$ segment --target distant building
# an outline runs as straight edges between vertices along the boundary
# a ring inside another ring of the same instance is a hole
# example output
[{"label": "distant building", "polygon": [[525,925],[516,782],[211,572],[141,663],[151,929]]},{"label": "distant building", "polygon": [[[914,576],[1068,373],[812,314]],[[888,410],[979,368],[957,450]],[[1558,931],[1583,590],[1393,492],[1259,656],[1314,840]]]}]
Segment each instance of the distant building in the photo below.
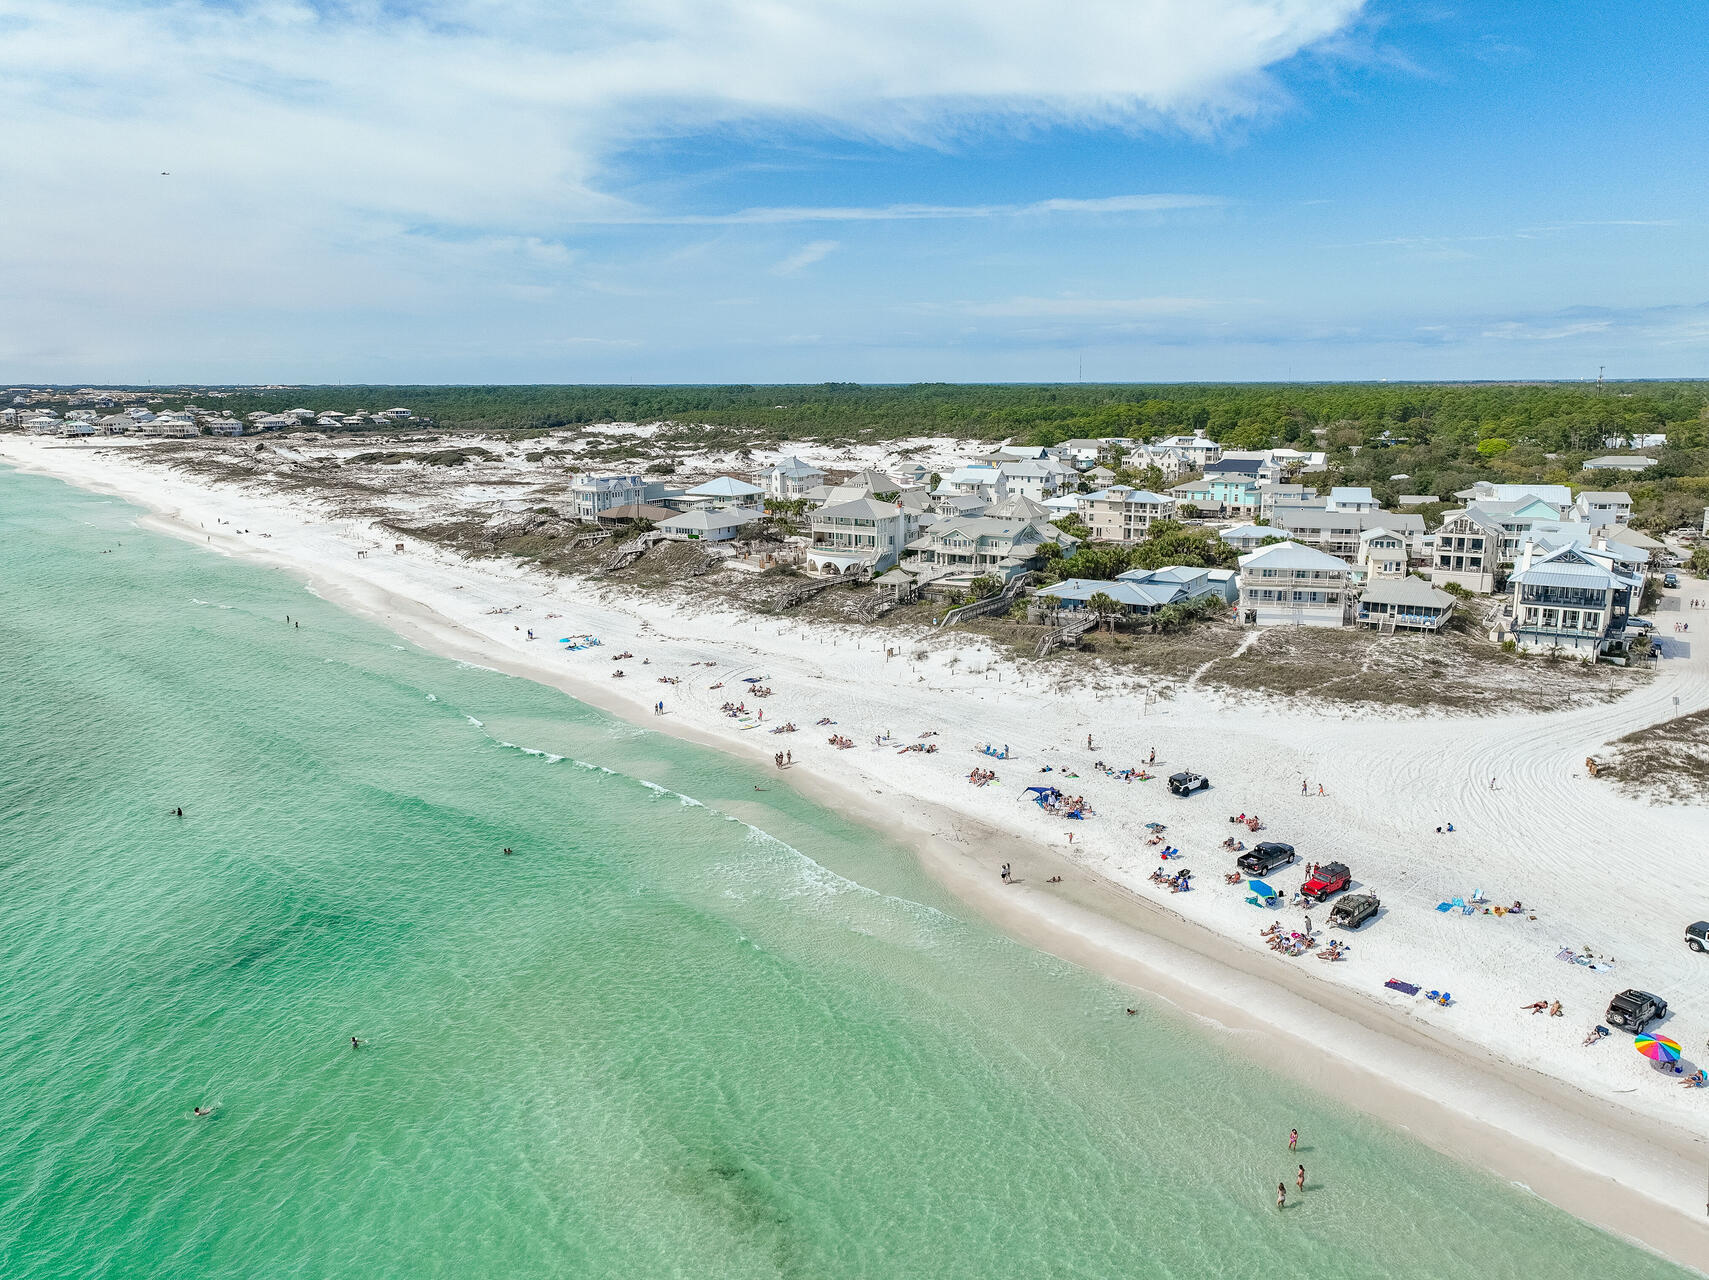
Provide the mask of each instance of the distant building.
[{"label": "distant building", "polygon": [[1078,510],[1093,539],[1114,542],[1133,542],[1142,539],[1155,521],[1173,517],[1176,505],[1175,498],[1149,491],[1121,486],[1114,486],[1079,498]]},{"label": "distant building", "polygon": [[1585,491],[1580,492],[1576,499],[1572,510],[1576,518],[1593,526],[1626,526],[1631,520],[1632,500],[1629,494],[1623,491]]},{"label": "distant building", "polygon": [[1656,459],[1641,455],[1610,455],[1587,460],[1583,465],[1583,470],[1611,470],[1629,472],[1640,472],[1656,465]]},{"label": "distant building", "polygon": [[764,474],[766,495],[778,500],[796,500],[806,498],[810,491],[822,483],[825,477],[824,471],[794,456],[784,458]]}]

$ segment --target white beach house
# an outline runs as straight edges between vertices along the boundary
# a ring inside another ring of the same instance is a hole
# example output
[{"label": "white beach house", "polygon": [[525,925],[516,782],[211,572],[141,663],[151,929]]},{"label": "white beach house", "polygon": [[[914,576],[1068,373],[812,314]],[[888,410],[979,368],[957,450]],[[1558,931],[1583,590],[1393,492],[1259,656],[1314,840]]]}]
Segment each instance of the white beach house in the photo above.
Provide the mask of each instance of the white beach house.
[{"label": "white beach house", "polygon": [[758,508],[700,506],[658,522],[655,528],[662,534],[671,539],[715,542],[734,539],[741,528],[762,518],[763,514]]},{"label": "white beach house", "polygon": [[576,520],[583,523],[595,523],[600,514],[616,506],[639,504],[645,496],[646,483],[640,474],[608,475],[597,475],[590,473],[573,474],[569,491],[571,508]]},{"label": "white beach house", "polygon": [[1344,560],[1296,542],[1282,542],[1240,557],[1240,608],[1242,621],[1259,625],[1297,625],[1338,628],[1346,626],[1350,616],[1352,567]]},{"label": "white beach house", "polygon": [[802,499],[823,482],[826,472],[796,457],[784,457],[764,474],[766,494],[775,499],[784,500]]},{"label": "white beach house", "polygon": [[748,482],[729,476],[719,476],[684,491],[683,500],[688,504],[718,509],[749,505],[764,496],[765,490]]},{"label": "white beach house", "polygon": [[919,528],[920,514],[895,501],[885,502],[868,495],[824,506],[811,513],[811,543],[805,559],[811,573],[822,575],[881,572],[896,563]]},{"label": "white beach house", "polygon": [[1564,546],[1514,571],[1509,580],[1514,598],[1513,636],[1520,649],[1533,652],[1554,649],[1593,658],[1605,651],[1611,642],[1624,633],[1625,623],[1642,592],[1642,575],[1620,572],[1609,558],[1582,546]]}]

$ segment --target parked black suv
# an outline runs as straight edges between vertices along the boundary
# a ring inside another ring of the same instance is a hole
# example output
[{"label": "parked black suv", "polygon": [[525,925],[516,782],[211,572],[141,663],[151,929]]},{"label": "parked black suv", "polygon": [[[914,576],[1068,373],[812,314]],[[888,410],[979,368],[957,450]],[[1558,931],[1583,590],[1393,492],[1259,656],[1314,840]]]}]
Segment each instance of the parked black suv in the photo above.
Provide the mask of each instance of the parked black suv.
[{"label": "parked black suv", "polygon": [[1208,779],[1199,774],[1183,771],[1171,775],[1168,780],[1168,785],[1171,792],[1178,796],[1186,796],[1209,787]]},{"label": "parked black suv", "polygon": [[1269,874],[1277,868],[1297,861],[1293,846],[1277,842],[1261,842],[1237,859],[1237,868],[1251,876],[1261,876]]},{"label": "parked black suv", "polygon": [[1652,1022],[1665,1018],[1668,1004],[1663,999],[1650,993],[1634,989],[1628,989],[1614,997],[1606,1013],[1606,1018],[1609,1023],[1636,1034],[1644,1032]]}]

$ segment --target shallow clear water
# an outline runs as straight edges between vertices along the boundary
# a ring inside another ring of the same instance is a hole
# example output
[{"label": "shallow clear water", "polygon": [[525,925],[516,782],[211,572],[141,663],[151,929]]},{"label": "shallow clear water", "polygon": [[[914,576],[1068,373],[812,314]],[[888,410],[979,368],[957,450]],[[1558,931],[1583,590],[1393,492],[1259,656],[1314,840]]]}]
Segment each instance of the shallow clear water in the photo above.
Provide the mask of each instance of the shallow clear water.
[{"label": "shallow clear water", "polygon": [[[778,788],[772,775],[623,724],[541,687],[428,655],[317,600],[290,579],[137,529],[134,509],[0,469],[0,1276],[639,1277],[1663,1276],[1680,1272],[1226,1054],[1190,1022],[1163,1009],[1126,1017],[1132,995],[996,935],[923,879],[903,850]],[[1293,1171],[1284,1134],[1300,1126],[1309,1188],[1278,1215],[1273,1186]]]}]

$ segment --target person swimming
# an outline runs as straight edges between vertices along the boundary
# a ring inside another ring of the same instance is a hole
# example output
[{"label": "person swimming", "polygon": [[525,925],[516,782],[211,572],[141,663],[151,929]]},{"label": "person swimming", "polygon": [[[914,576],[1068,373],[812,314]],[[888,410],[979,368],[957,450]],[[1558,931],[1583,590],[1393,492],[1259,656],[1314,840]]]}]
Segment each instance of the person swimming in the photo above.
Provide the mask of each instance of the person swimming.
[{"label": "person swimming", "polygon": [[205,1108],[200,1106],[193,1107],[193,1115],[200,1118],[205,1118],[212,1115],[213,1111],[212,1107]]}]

